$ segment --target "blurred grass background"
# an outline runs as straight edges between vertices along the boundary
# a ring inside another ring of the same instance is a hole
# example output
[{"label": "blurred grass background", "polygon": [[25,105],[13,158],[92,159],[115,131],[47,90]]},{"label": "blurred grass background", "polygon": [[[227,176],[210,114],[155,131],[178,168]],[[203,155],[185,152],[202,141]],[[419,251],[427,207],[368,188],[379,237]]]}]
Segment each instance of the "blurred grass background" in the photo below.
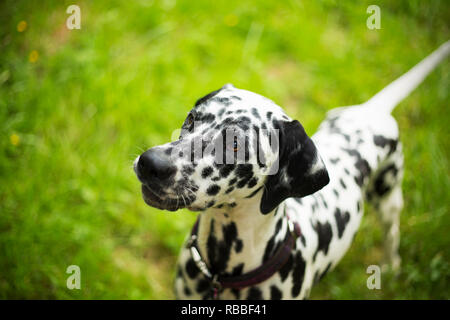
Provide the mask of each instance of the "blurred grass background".
[{"label": "blurred grass background", "polygon": [[[6,0],[0,7],[0,298],[77,299],[166,299],[174,297],[172,290],[177,253],[195,218],[195,214],[185,211],[174,213],[162,212],[145,205],[141,198],[139,185],[132,170],[133,158],[149,147],[167,142],[175,129],[179,128],[196,99],[228,82],[271,98],[302,122],[311,135],[330,108],[363,102],[414,65],[449,38],[450,4],[446,1],[215,1],[75,1],[81,7],[81,30],[68,30],[66,9],[73,1],[22,1]],[[420,87],[394,111],[400,125],[406,160],[404,185],[405,207],[401,221],[401,254],[404,264],[400,275],[383,275],[381,290],[368,290],[366,268],[381,259],[381,231],[373,212],[367,211],[354,244],[339,266],[312,291],[311,299],[387,299],[450,298],[449,233],[449,119],[450,62],[446,59]],[[81,267],[81,290],[67,290],[65,269],[72,263]],[[372,3],[381,7],[381,31],[366,28],[367,8]]]}]

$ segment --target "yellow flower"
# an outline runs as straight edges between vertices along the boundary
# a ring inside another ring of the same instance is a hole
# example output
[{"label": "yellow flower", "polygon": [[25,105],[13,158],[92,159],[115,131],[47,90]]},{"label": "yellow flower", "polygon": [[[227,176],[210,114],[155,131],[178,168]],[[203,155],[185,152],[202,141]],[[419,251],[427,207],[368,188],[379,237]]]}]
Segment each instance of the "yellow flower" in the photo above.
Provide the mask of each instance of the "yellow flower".
[{"label": "yellow flower", "polygon": [[238,17],[234,14],[229,14],[224,17],[224,22],[227,26],[232,27],[237,25],[238,23]]},{"label": "yellow flower", "polygon": [[17,134],[13,133],[10,137],[10,141],[12,145],[16,146],[19,145],[20,141],[20,137]]},{"label": "yellow flower", "polygon": [[17,31],[20,32],[24,32],[26,30],[27,26],[27,22],[23,20],[19,22],[17,26]]},{"label": "yellow flower", "polygon": [[39,53],[35,50],[34,50],[30,52],[29,56],[29,60],[31,63],[35,63],[38,59],[39,57]]}]

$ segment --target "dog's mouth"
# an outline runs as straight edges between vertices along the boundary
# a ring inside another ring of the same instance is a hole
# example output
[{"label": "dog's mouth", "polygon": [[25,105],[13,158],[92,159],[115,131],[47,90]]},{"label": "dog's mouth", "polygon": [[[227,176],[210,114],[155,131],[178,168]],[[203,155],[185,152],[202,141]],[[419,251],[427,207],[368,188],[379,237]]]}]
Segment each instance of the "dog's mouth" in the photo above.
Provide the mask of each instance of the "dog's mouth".
[{"label": "dog's mouth", "polygon": [[184,208],[191,208],[188,206],[192,203],[192,199],[183,194],[175,195],[161,195],[159,194],[148,186],[143,183],[141,188],[144,201],[148,205],[159,209],[171,211],[175,211]]}]

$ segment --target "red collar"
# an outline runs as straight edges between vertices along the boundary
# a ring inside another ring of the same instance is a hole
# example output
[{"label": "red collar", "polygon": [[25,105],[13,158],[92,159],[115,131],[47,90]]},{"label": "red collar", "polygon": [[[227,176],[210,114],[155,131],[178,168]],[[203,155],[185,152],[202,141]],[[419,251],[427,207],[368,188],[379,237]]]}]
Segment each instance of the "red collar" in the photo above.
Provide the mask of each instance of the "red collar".
[{"label": "red collar", "polygon": [[199,222],[200,218],[198,218],[191,232],[191,236],[188,242],[187,246],[190,250],[192,258],[202,273],[210,282],[211,285],[212,297],[218,300],[220,291],[225,288],[240,289],[258,284],[266,280],[282,268],[282,267],[287,261],[295,244],[296,239],[301,236],[301,232],[299,224],[291,220],[288,215],[286,215],[288,222],[289,231],[283,243],[274,255],[260,266],[259,267],[239,276],[222,276],[219,274],[212,274],[209,269],[205,261],[203,260],[197,247],[197,235]]}]

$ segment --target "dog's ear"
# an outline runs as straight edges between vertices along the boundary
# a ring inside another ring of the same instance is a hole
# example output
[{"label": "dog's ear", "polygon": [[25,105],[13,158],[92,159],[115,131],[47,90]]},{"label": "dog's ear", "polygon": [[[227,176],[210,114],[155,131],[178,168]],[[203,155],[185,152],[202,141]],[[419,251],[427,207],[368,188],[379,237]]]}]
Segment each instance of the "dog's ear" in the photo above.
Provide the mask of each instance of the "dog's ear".
[{"label": "dog's ear", "polygon": [[329,183],[329,178],[328,173],[316,147],[313,142],[307,135],[301,124],[296,120],[292,121],[282,121],[276,122],[278,133],[278,170],[275,174],[267,176],[263,195],[261,200],[260,209],[263,214],[267,214],[273,210],[284,200],[290,197],[303,197],[311,194],[321,189]]}]

